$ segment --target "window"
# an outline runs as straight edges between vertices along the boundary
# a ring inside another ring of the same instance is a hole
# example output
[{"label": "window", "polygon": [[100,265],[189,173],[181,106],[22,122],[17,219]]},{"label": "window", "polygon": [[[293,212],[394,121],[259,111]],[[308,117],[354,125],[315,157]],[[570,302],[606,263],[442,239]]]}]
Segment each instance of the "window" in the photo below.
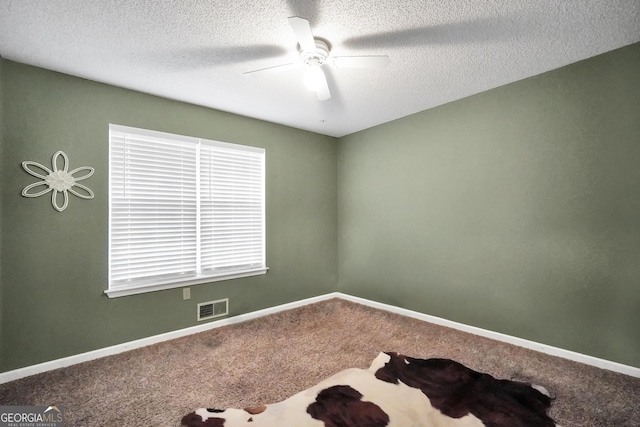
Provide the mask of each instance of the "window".
[{"label": "window", "polygon": [[106,292],[109,298],[194,284],[267,273],[265,254],[265,149],[114,125],[110,125],[109,214],[109,288]]}]

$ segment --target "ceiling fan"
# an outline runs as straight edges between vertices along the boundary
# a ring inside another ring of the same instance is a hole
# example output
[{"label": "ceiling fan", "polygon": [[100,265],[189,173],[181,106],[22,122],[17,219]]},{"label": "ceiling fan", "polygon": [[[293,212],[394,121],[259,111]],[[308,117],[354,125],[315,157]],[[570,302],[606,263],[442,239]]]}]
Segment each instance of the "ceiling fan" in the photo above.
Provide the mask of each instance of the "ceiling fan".
[{"label": "ceiling fan", "polygon": [[389,62],[389,57],[385,55],[353,56],[329,56],[331,46],[328,41],[313,36],[308,20],[297,16],[287,18],[299,45],[300,62],[280,65],[246,72],[244,76],[255,76],[261,74],[281,71],[290,69],[299,65],[305,66],[303,81],[306,88],[316,93],[318,100],[323,101],[329,99],[331,95],[325,74],[322,69],[325,63],[337,68],[378,68],[385,67]]}]

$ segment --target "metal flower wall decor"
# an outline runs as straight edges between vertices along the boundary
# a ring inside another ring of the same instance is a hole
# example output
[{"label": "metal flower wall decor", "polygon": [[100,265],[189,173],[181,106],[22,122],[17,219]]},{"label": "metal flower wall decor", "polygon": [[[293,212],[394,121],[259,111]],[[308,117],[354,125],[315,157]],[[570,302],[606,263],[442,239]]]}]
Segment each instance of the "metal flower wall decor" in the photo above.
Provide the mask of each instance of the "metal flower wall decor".
[{"label": "metal flower wall decor", "polygon": [[[52,158],[52,170],[39,163],[32,161],[26,161],[22,162],[22,166],[29,174],[42,180],[26,186],[22,191],[23,197],[37,197],[52,192],[52,206],[59,212],[64,211],[68,205],[69,198],[68,194],[69,192],[78,197],[84,199],[94,199],[94,194],[92,190],[77,182],[88,178],[93,175],[94,171],[92,167],[85,166],[77,168],[69,172],[69,163],[68,156],[62,151],[57,151]],[[58,168],[59,157],[62,157],[63,161],[62,169]],[[37,191],[33,189],[42,186],[47,186],[47,188]],[[85,174],[75,177],[73,175],[79,172],[86,172]],[[33,167],[39,168],[43,173],[34,170]],[[62,197],[62,204],[60,205],[59,195]]]}]

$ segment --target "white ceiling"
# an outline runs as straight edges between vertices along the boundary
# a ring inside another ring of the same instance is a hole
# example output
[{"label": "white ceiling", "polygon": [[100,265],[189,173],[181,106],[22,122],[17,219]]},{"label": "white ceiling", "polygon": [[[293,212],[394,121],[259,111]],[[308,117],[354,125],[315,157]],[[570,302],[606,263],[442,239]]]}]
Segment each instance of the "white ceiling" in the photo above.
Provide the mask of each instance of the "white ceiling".
[{"label": "white ceiling", "polygon": [[[323,0],[319,1],[255,0],[211,1],[197,0],[0,0],[0,55],[7,59],[135,90],[338,137],[534,75],[640,41],[640,0],[408,0]],[[301,84],[301,68],[252,78],[244,76],[244,72],[298,61],[297,42],[286,18],[299,15],[310,21],[314,36],[329,40],[334,56],[363,55],[388,55],[391,63],[384,69],[327,69],[332,98],[321,102]]]}]

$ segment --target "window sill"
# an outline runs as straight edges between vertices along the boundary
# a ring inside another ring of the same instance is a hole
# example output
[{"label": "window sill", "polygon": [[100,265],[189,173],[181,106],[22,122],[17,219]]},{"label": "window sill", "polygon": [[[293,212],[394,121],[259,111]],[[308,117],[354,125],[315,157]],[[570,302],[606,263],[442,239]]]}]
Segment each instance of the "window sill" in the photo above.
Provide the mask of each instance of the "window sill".
[{"label": "window sill", "polygon": [[179,282],[148,284],[129,287],[124,287],[106,290],[103,292],[110,298],[114,298],[152,292],[188,286],[213,282],[260,275],[266,274],[269,268],[265,267],[256,269],[241,271],[233,273],[216,276],[211,276],[201,277]]}]

